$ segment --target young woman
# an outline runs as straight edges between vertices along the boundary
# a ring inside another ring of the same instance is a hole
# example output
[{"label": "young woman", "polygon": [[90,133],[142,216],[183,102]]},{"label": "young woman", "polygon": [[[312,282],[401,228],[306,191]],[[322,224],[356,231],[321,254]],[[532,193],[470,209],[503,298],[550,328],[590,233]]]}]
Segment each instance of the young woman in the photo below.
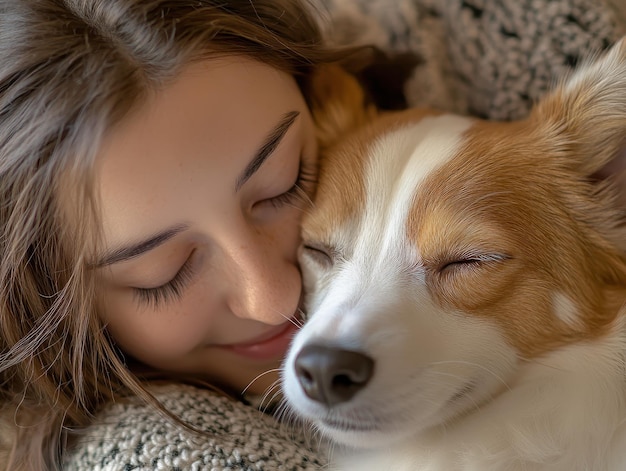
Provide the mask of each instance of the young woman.
[{"label": "young woman", "polygon": [[324,48],[315,23],[299,0],[216,1],[212,0],[10,0],[0,2],[0,232],[0,382],[7,469],[55,469],[65,459],[77,433],[104,404],[134,395],[159,407],[142,378],[147,371],[205,380],[235,393],[261,394],[278,378],[276,372],[298,321],[301,292],[296,256],[299,216],[313,189],[316,159],[314,130],[302,87],[317,64],[337,59],[340,55]]}]

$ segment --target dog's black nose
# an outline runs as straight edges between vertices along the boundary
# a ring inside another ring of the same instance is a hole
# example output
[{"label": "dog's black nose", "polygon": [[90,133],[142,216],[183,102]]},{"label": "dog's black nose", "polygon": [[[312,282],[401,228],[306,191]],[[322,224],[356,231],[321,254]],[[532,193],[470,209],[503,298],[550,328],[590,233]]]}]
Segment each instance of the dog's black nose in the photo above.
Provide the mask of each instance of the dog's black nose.
[{"label": "dog's black nose", "polygon": [[355,394],[366,386],[372,376],[374,368],[374,362],[370,357],[358,352],[317,345],[308,345],[303,348],[295,359],[295,368],[297,377],[306,395],[313,400],[331,406],[350,400]]}]

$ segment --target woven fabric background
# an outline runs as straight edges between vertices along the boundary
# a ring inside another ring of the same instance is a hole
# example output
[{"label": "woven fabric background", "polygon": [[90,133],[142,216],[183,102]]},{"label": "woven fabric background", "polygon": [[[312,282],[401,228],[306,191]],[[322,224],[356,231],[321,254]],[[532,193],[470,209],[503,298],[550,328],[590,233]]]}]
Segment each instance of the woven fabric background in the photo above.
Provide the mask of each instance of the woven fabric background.
[{"label": "woven fabric background", "polygon": [[525,116],[534,102],[553,85],[556,77],[562,77],[582,60],[606,48],[626,32],[624,0],[392,0],[324,0],[327,10],[322,14],[328,35],[337,44],[374,44],[387,51],[408,51],[416,53],[423,61],[407,84],[405,92],[410,106],[428,105],[459,113],[466,113],[492,119],[515,119]]}]

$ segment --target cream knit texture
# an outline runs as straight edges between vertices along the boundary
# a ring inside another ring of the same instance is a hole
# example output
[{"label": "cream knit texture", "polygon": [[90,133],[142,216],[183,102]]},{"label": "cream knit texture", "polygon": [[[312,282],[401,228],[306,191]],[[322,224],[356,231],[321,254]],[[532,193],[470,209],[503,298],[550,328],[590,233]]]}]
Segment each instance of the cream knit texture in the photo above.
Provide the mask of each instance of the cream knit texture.
[{"label": "cream knit texture", "polygon": [[97,416],[93,425],[82,434],[80,441],[66,456],[63,469],[81,471],[110,471],[157,470],[180,471],[184,470],[207,471],[235,470],[248,471],[266,470],[289,471],[317,470],[325,465],[324,454],[312,448],[302,428],[292,429],[251,407],[213,392],[186,385],[169,385],[156,387],[153,392],[166,408],[194,427],[206,432],[206,435],[197,435],[167,420],[154,407],[135,401],[110,405]]}]

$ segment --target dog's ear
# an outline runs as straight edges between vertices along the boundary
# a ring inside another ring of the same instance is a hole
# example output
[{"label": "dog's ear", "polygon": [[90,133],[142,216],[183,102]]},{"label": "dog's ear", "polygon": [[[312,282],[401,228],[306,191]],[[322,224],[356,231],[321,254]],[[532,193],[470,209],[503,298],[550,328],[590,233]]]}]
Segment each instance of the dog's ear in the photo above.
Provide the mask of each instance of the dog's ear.
[{"label": "dog's ear", "polygon": [[377,113],[375,105],[370,103],[364,90],[356,78],[344,70],[341,66],[334,64],[328,64],[319,67],[313,75],[308,85],[307,96],[317,131],[318,142],[322,149],[330,147],[345,134],[362,126],[370,121]]},{"label": "dog's ear", "polygon": [[587,196],[581,202],[590,198],[594,205],[577,206],[581,218],[585,218],[588,224],[600,228],[622,251],[626,252],[626,37],[602,55],[584,64],[537,105],[530,116],[536,139],[541,140],[546,139],[557,168],[572,170],[580,182],[589,182],[594,185],[588,188]]},{"label": "dog's ear", "polygon": [[622,185],[626,195],[626,103],[626,36],[602,55],[591,58],[566,79],[550,94],[540,101],[531,114],[531,118],[544,136],[547,131],[550,140],[567,160],[564,164],[575,165],[578,171],[591,178],[609,176]]}]

